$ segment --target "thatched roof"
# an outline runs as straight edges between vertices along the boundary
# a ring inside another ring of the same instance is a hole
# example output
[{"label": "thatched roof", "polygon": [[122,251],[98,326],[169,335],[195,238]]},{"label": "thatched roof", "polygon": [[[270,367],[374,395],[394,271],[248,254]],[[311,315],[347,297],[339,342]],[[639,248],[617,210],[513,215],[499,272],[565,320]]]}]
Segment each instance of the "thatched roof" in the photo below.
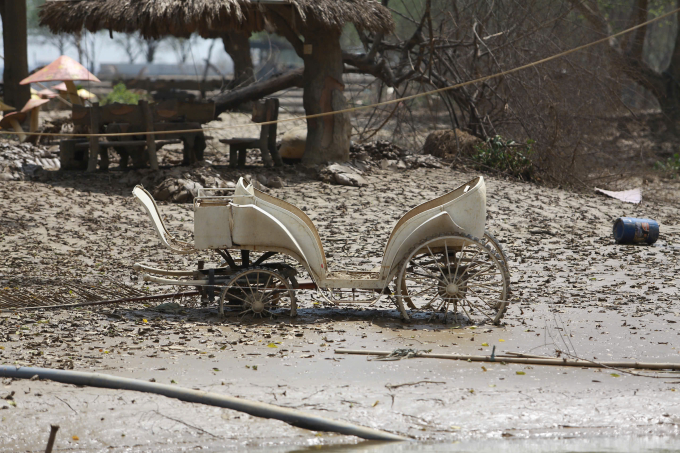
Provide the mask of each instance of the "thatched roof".
[{"label": "thatched roof", "polygon": [[233,30],[260,31],[264,29],[265,22],[271,14],[283,14],[298,30],[314,22],[328,28],[340,29],[350,22],[358,28],[371,32],[390,33],[395,26],[389,10],[374,0],[285,0],[279,3],[269,2],[263,3],[247,0],[63,0],[48,0],[40,10],[40,23],[55,33],[76,33],[84,29],[91,31],[108,30],[119,32],[139,31],[146,37],[156,38],[169,35],[178,36],[187,36],[195,32],[205,37],[213,37],[221,31]]}]

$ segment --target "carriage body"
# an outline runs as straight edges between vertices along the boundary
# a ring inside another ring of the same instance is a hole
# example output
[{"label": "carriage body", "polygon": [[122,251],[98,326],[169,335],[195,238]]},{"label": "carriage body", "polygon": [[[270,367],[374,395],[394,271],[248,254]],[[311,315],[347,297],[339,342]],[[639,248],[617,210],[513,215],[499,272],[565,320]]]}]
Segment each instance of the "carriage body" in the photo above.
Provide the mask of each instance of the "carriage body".
[{"label": "carriage body", "polygon": [[[190,253],[202,250],[215,250],[226,259],[226,266],[213,269],[211,278],[205,279],[207,270],[184,271],[183,276],[191,275],[193,280],[175,280],[145,275],[145,279],[162,283],[193,285],[220,286],[233,279],[235,274],[254,264],[246,258],[237,263],[231,259],[230,251],[240,251],[242,255],[249,252],[262,252],[268,255],[281,254],[291,257],[306,270],[317,288],[335,290],[343,288],[368,290],[383,295],[389,284],[400,276],[410,256],[419,256],[425,249],[419,246],[426,243],[430,253],[446,254],[446,259],[460,252],[472,238],[481,238],[485,236],[486,190],[484,179],[480,176],[442,196],[425,202],[406,213],[395,225],[385,246],[381,266],[371,272],[329,271],[322,243],[316,228],[305,213],[293,205],[255,189],[241,178],[234,189],[201,189],[194,201],[194,243],[179,241],[170,234],[164,224],[152,196],[139,185],[132,191],[149,214],[163,244],[176,253]],[[167,276],[179,276],[178,271],[162,272],[137,263],[136,269]]]}]

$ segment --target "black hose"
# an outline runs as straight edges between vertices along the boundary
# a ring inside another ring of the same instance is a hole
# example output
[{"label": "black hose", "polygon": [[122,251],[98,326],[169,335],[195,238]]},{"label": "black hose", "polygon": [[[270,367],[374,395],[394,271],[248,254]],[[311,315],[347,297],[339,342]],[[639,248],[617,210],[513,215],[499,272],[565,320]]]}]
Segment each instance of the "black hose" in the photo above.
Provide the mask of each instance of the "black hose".
[{"label": "black hose", "polygon": [[409,439],[380,430],[360,426],[349,423],[311,415],[300,411],[264,403],[251,401],[219,394],[183,388],[173,385],[168,385],[96,373],[89,373],[33,367],[21,367],[6,365],[0,365],[0,377],[5,377],[29,379],[37,375],[39,379],[45,379],[63,383],[96,387],[131,390],[162,395],[183,401],[209,405],[226,408],[246,413],[257,417],[277,419],[297,427],[317,431],[335,432],[372,440],[395,441],[404,441]]}]

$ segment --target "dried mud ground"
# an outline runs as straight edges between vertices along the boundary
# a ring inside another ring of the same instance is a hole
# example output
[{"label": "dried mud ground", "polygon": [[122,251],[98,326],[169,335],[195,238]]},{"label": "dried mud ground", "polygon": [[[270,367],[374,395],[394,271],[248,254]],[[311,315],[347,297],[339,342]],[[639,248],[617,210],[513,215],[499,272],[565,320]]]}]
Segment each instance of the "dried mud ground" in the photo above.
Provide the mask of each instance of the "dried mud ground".
[{"label": "dried mud ground", "polygon": [[[440,353],[489,354],[495,344],[497,354],[511,352],[553,355],[557,349],[591,360],[680,362],[680,309],[678,302],[680,231],[677,197],[666,190],[663,202],[650,198],[665,182],[643,186],[644,203],[635,206],[607,198],[487,177],[488,229],[498,236],[509,256],[514,299],[502,326],[462,326],[423,318],[406,325],[386,299],[375,306],[328,307],[304,296],[298,318],[240,319],[234,311],[221,323],[215,309],[186,299],[180,312],[171,315],[153,310],[158,303],[0,314],[0,363],[99,372],[216,392],[280,405],[397,433],[430,443],[383,447],[359,442],[356,438],[301,430],[275,420],[259,419],[229,410],[181,402],[153,394],[79,387],[44,381],[3,380],[0,386],[0,451],[44,451],[50,424],[60,424],[55,451],[305,450],[322,446],[337,450],[426,451],[563,451],[540,446],[543,438],[578,439],[570,451],[675,449],[680,442],[680,374],[640,372],[641,376],[617,370],[547,367],[497,363],[487,364],[415,358],[398,361],[370,361],[364,356],[334,355],[334,348],[390,350],[397,348],[431,349]],[[77,279],[95,282],[106,276],[142,289],[141,279],[131,268],[136,261],[171,268],[193,267],[199,257],[214,263],[216,256],[177,256],[162,248],[148,220],[130,194],[132,188],[118,171],[93,176],[66,173],[49,182],[0,182],[0,289]],[[418,169],[401,172],[379,171],[366,177],[369,186],[361,188],[328,185],[315,180],[297,166],[278,173],[288,185],[270,192],[303,208],[318,226],[332,270],[343,267],[372,268],[378,263],[391,228],[407,209],[454,188],[475,176],[445,169]],[[611,236],[612,220],[622,215],[652,217],[661,223],[661,238],[654,246],[616,246]],[[192,233],[192,205],[159,204],[171,229],[186,237]],[[225,180],[272,171],[255,168],[240,172],[221,170]],[[161,293],[170,289],[149,285],[149,292]]]}]

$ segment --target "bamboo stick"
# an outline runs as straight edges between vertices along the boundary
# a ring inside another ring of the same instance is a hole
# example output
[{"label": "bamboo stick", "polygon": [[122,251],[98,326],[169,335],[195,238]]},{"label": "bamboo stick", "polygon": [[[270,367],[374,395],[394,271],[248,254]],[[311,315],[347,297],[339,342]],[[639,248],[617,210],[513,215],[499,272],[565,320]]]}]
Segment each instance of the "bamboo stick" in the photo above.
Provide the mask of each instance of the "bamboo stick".
[{"label": "bamboo stick", "polygon": [[[0,313],[12,313],[18,311],[71,308],[78,307],[100,305],[135,302],[173,298],[180,297],[186,297],[200,295],[199,291],[186,291],[188,292],[183,292],[155,295],[143,296],[139,296],[117,299],[88,302],[76,303],[70,304],[50,305],[22,307],[20,306],[6,309],[4,308],[0,309]],[[16,304],[21,305],[21,300]],[[8,295],[2,295],[6,297]]]},{"label": "bamboo stick", "polygon": [[149,156],[150,168],[155,171],[159,170],[159,167],[157,155],[155,138],[154,134],[149,134],[149,132],[153,132],[154,130],[153,114],[147,100],[143,100],[139,102],[139,104],[142,110],[144,127],[147,133],[146,137],[147,151]]},{"label": "bamboo stick", "polygon": [[[490,356],[465,355],[445,354],[423,353],[416,356],[420,358],[432,358],[478,362],[487,362],[496,363],[500,362],[537,365],[561,366],[565,366],[589,368],[628,368],[654,370],[680,370],[680,363],[655,363],[633,362],[617,362],[611,361],[599,362],[595,362],[562,358],[547,358],[543,359],[535,358],[505,357],[500,357],[496,356],[493,360]],[[371,355],[386,356],[391,354],[391,351],[354,350],[342,349],[336,349],[334,353],[341,354],[364,355]]]},{"label": "bamboo stick", "polygon": [[17,132],[18,138],[20,142],[24,142],[26,139],[27,134],[25,134],[21,125],[16,119],[12,118],[10,121],[10,123],[16,132]]},{"label": "bamboo stick", "polygon": [[73,105],[83,105],[82,99],[79,96],[77,92],[77,88],[74,82],[70,80],[63,81],[67,88],[67,96],[69,97],[70,101]]},{"label": "bamboo stick", "polygon": [[[62,97],[60,96],[62,95],[57,95],[56,98],[60,101],[65,104],[69,107],[72,108],[73,106],[73,104]],[[51,89],[39,82],[35,82],[37,85],[44,89]]]},{"label": "bamboo stick", "polygon": [[510,357],[529,358],[548,359],[552,359],[553,357],[544,356],[521,353],[509,352],[504,353],[506,354],[497,354],[496,357]]}]

